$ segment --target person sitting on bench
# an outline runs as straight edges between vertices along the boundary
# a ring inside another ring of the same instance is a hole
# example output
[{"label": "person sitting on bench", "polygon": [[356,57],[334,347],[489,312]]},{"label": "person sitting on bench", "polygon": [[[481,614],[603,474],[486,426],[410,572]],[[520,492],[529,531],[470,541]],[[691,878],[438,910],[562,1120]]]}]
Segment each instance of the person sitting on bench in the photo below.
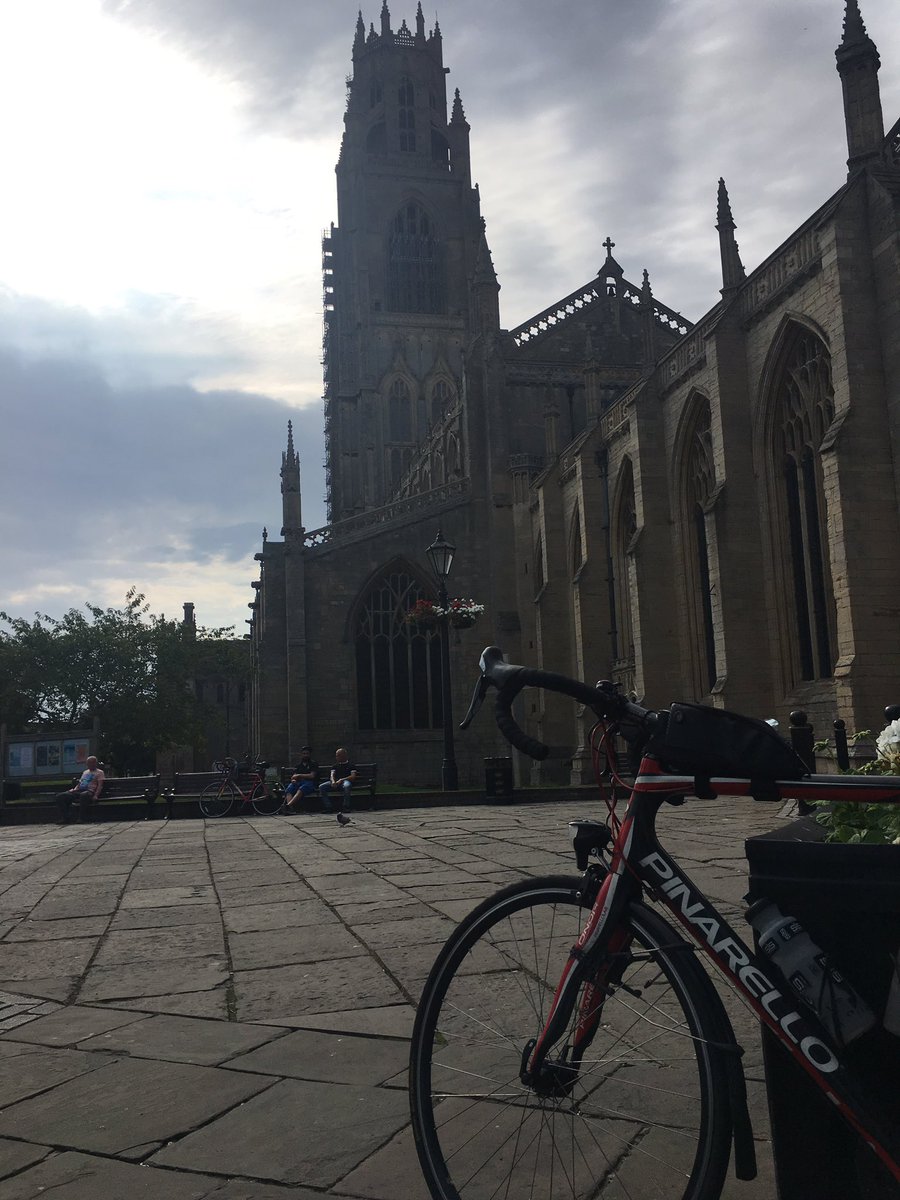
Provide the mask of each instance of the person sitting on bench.
[{"label": "person sitting on bench", "polygon": [[304,745],[301,749],[301,759],[295,768],[290,781],[285,790],[285,801],[281,811],[286,812],[294,812],[306,798],[314,793],[318,785],[319,767],[317,762],[311,758],[312,748]]},{"label": "person sitting on bench", "polygon": [[90,820],[90,806],[99,798],[106,775],[99,766],[98,759],[93,755],[86,758],[86,767],[75,786],[67,791],[57,795],[56,800],[60,810],[60,823],[69,823],[69,813],[72,803],[77,799],[79,803],[79,816],[82,821]]},{"label": "person sitting on bench", "polygon": [[344,816],[344,810],[350,807],[349,799],[353,784],[357,777],[356,769],[349,760],[348,751],[344,748],[337,748],[335,755],[335,762],[330,771],[330,778],[318,786],[324,811],[331,812],[332,808],[330,796],[331,792],[335,790],[339,791],[341,797],[337,816],[339,823],[344,824],[350,820]]}]

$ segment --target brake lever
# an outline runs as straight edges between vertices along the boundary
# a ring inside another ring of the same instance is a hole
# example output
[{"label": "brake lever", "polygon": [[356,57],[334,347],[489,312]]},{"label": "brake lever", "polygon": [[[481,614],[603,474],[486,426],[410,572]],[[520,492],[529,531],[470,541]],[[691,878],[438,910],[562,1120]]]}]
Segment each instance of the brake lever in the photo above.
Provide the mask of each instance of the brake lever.
[{"label": "brake lever", "polygon": [[460,730],[465,730],[474,718],[478,711],[489,689],[489,682],[485,675],[480,675],[476,683],[471,702],[468,711],[459,726]]}]

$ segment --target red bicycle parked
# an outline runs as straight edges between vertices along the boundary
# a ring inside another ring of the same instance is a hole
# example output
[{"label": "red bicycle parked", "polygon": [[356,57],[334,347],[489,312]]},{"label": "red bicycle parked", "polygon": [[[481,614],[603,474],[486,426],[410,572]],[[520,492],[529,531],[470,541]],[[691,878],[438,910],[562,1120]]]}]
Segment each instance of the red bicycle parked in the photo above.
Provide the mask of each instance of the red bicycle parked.
[{"label": "red bicycle parked", "polygon": [[637,770],[622,817],[610,800],[608,820],[570,823],[579,875],[532,878],[513,884],[483,902],[461,923],[441,951],[424,986],[412,1037],[409,1080],[413,1126],[421,1166],[434,1200],[479,1200],[491,1197],[602,1200],[715,1200],[720,1196],[733,1147],[736,1177],[752,1179],[757,1171],[739,1045],[722,1001],[695,951],[698,946],[880,1161],[871,1165],[888,1183],[900,1181],[900,1132],[858,1070],[853,1048],[872,1035],[835,1024],[833,997],[798,994],[769,957],[755,953],[659,843],[654,822],[663,803],[682,804],[688,795],[899,803],[898,777],[810,775],[788,745],[767,724],[697,705],[674,705],[668,712],[652,712],[619,696],[612,684],[590,685],[549,672],[508,664],[493,646],[481,655],[481,674],[463,729],[469,724],[490,686],[497,689],[495,720],[509,742],[534,758],[544,758],[548,750],[515,725],[510,705],[525,686],[544,687],[571,697],[598,715],[590,738],[598,780],[607,769],[615,777],[612,733],[628,741]]},{"label": "red bicycle parked", "polygon": [[275,815],[281,807],[283,796],[279,788],[271,786],[264,776],[269,763],[258,759],[251,766],[249,759],[242,763],[232,757],[214,763],[214,768],[221,773],[221,779],[207,786],[201,794],[199,803],[203,815],[207,817],[225,817],[237,803],[245,807],[250,806],[257,815]]}]

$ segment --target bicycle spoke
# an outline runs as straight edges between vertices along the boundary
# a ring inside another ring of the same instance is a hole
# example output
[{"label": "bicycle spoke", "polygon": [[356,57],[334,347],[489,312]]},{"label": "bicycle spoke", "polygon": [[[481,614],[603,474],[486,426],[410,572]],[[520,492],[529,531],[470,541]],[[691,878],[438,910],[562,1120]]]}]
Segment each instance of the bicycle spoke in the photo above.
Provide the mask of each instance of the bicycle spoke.
[{"label": "bicycle spoke", "polygon": [[[631,929],[635,952],[625,951],[598,972],[594,1004],[580,1012],[576,1002],[564,1036],[549,1049],[537,1089],[519,1078],[526,1047],[543,1029],[559,977],[585,918],[575,887],[563,897],[526,882],[508,889],[510,898],[457,934],[426,986],[413,1037],[413,1106],[418,1151],[436,1200],[520,1200],[641,1200],[651,1194],[661,1200],[702,1200],[728,1161],[728,1128],[719,1105],[715,1121],[709,1120],[714,1038],[706,1033],[691,994],[699,968],[660,920],[648,914],[653,933],[636,924]],[[580,1067],[569,1062],[576,1028],[589,1033]],[[716,1058],[719,1086],[725,1072]],[[677,978],[683,963],[689,982]]]}]

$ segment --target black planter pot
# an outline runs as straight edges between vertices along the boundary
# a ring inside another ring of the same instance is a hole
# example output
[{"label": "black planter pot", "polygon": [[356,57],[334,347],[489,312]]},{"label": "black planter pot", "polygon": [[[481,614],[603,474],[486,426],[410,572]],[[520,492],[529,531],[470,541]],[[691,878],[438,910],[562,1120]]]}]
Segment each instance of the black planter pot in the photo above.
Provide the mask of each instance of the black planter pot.
[{"label": "black planter pot", "polygon": [[[812,817],[805,817],[782,828],[746,841],[751,899],[769,898],[787,915],[794,915],[869,1005],[879,1020],[878,1026],[853,1042],[844,1053],[872,1091],[876,1108],[891,1123],[900,1123],[900,1039],[884,1030],[880,1025],[900,938],[900,846],[826,844],[825,831]],[[763,1032],[763,1046],[778,1195],[783,1200],[899,1200],[900,1190],[893,1179],[768,1031]]]}]

